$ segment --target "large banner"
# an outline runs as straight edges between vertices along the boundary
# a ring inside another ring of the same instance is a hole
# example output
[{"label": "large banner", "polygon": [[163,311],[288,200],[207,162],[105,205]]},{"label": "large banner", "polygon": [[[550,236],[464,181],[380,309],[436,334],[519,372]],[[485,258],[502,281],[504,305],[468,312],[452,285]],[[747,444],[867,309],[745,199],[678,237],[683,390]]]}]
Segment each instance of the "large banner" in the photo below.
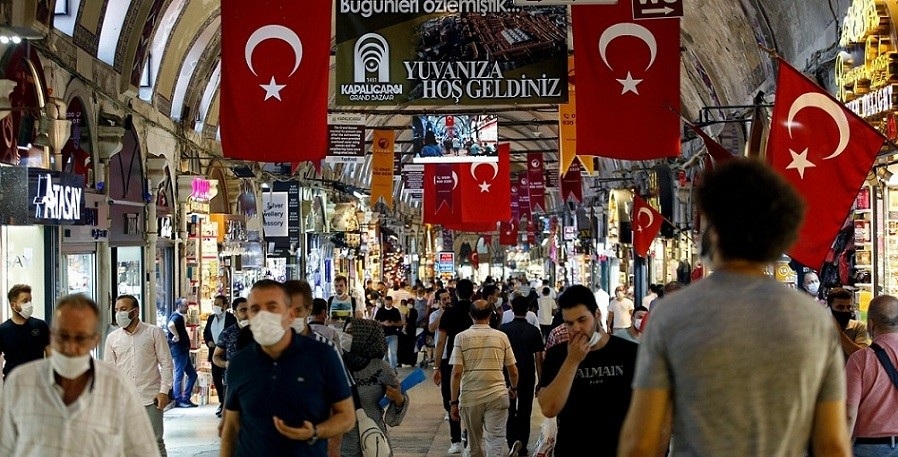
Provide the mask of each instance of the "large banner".
[{"label": "large banner", "polygon": [[410,0],[390,2],[363,0],[337,0],[336,5],[336,102],[337,106],[356,105],[387,105],[416,104],[423,105],[464,104],[481,105],[495,103],[560,103],[567,100],[567,15],[565,7],[518,7],[510,0]]},{"label": "large banner", "polygon": [[379,199],[383,198],[384,204],[392,210],[393,204],[393,165],[395,134],[394,130],[375,130],[373,133],[372,145],[371,188],[371,193],[370,202],[372,206],[376,205]]}]

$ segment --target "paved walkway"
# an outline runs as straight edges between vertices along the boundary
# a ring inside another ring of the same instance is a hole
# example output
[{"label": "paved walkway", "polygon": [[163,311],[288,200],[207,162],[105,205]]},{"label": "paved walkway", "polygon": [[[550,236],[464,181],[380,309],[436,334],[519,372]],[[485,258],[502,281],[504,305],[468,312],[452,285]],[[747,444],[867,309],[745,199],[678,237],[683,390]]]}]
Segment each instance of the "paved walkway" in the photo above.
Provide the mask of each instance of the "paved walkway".
[{"label": "paved walkway", "polygon": [[[411,408],[401,425],[389,430],[395,457],[444,457],[449,446],[449,423],[443,419],[444,415],[439,388],[429,380],[410,390]],[[218,421],[214,414],[217,404],[188,409],[174,408],[165,413],[165,437],[169,457],[207,457],[218,456],[219,442],[216,428]],[[539,428],[543,418],[536,403],[531,420],[531,438],[528,448],[532,451],[539,434]],[[399,374],[402,379],[412,368],[401,368]],[[427,370],[429,377],[433,370]]]}]

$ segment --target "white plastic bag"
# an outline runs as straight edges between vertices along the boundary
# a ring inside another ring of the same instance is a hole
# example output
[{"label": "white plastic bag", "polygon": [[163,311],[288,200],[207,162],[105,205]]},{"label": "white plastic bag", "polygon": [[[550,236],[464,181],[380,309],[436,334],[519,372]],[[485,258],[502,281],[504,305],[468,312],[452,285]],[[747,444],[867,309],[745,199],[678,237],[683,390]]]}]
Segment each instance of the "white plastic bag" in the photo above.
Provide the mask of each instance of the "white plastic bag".
[{"label": "white plastic bag", "polygon": [[555,418],[546,418],[541,425],[541,433],[536,443],[536,447],[533,456],[536,457],[552,457],[554,454],[554,448],[556,440],[557,430],[557,423]]}]

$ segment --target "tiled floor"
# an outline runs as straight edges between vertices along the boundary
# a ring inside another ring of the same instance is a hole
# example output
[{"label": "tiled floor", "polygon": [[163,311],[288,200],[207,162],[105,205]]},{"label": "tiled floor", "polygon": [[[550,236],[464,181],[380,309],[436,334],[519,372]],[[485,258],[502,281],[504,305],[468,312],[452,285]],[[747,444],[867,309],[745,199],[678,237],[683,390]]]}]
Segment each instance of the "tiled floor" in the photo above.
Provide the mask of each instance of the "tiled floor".
[{"label": "tiled floor", "polygon": [[[394,457],[440,457],[445,456],[450,443],[448,425],[443,419],[444,415],[439,388],[429,380],[420,384],[410,391],[411,408],[400,426],[390,429],[390,437],[394,452]],[[219,442],[216,429],[218,421],[214,414],[217,403],[196,408],[186,409],[174,408],[165,413],[165,437],[169,457],[207,457],[218,456]],[[532,450],[539,435],[539,428],[543,418],[539,411],[539,406],[535,403],[531,421],[531,437],[528,449]],[[412,369],[403,367],[400,371],[400,378],[404,377]],[[428,376],[432,375],[432,370],[428,370]]]}]

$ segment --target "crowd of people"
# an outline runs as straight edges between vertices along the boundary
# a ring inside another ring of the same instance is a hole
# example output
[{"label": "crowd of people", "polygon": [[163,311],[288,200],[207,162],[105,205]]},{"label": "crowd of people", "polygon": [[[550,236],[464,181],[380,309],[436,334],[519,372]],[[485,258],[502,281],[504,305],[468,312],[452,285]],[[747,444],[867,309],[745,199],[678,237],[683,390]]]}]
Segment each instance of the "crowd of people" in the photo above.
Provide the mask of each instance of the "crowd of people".
[{"label": "crowd of people", "polygon": [[[223,401],[220,411],[221,456],[363,456],[365,433],[360,417],[368,417],[388,444],[390,427],[400,426],[410,407],[409,395],[401,389],[396,368],[406,365],[432,366],[432,381],[439,386],[449,427],[449,453],[492,457],[529,455],[532,407],[536,402],[544,417],[557,420],[554,456],[893,456],[898,454],[898,298],[880,294],[869,303],[866,323],[859,321],[854,294],[844,288],[830,288],[821,304],[811,276],[797,291],[768,276],[766,268],[794,243],[803,215],[803,203],[792,188],[766,166],[748,159],[723,164],[705,178],[698,196],[712,274],[686,287],[677,283],[651,286],[649,295],[635,300],[629,287],[617,287],[612,298],[600,285],[558,288],[522,277],[476,284],[467,279],[390,286],[370,281],[358,298],[349,291],[346,277],[335,277],[333,297],[313,298],[310,284],[301,280],[255,282],[247,298],[217,297],[202,338],[210,350],[213,380]],[[0,456],[165,456],[161,413],[169,404],[190,409],[196,374],[189,357],[189,336],[184,328],[188,304],[180,300],[165,329],[141,322],[140,301],[126,294],[114,301],[116,329],[107,336],[102,363],[90,355],[101,341],[100,308],[82,294],[59,298],[49,324],[31,316],[31,289],[17,284],[7,295],[13,317],[0,325],[4,383],[0,404]]]}]

